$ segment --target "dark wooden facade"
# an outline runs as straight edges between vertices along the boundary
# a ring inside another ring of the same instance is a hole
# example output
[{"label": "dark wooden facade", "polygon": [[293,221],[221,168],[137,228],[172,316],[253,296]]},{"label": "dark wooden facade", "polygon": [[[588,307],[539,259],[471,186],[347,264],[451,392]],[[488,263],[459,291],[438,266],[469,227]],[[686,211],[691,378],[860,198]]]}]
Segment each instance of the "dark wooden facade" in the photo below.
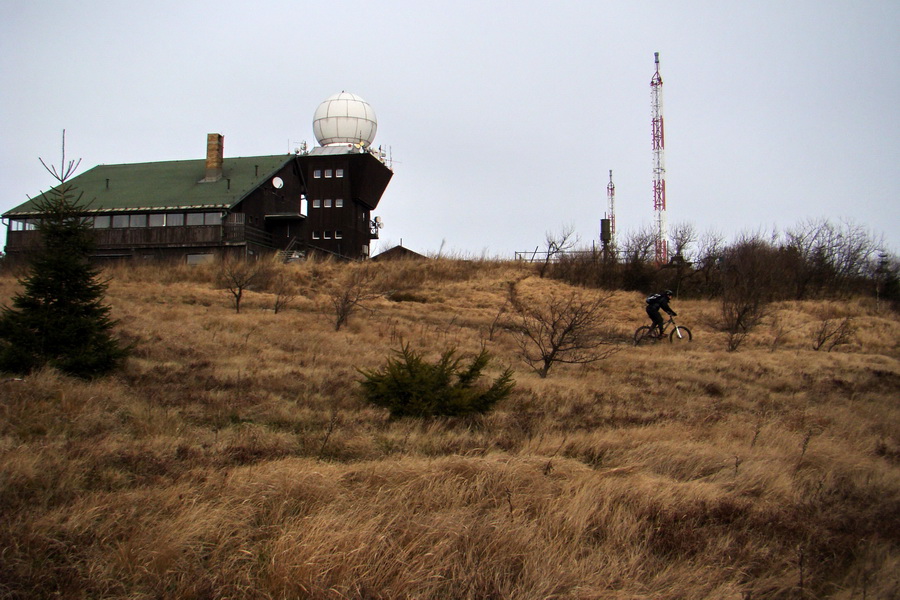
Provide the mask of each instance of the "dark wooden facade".
[{"label": "dark wooden facade", "polygon": [[306,184],[307,214],[304,242],[307,247],[327,253],[354,259],[367,258],[369,254],[371,240],[378,238],[378,225],[372,218],[371,213],[377,206],[392,176],[391,170],[369,152],[354,151],[329,153],[327,147],[320,149],[322,154],[311,153],[298,158]]},{"label": "dark wooden facade", "polygon": [[[96,259],[171,259],[200,262],[225,254],[252,257],[279,251],[301,256],[311,253],[324,253],[348,259],[367,259],[371,240],[377,238],[377,227],[371,217],[392,175],[391,170],[372,153],[354,148],[314,148],[309,154],[220,160],[219,168],[210,170],[207,159],[205,177],[203,160],[195,166],[170,163],[98,167],[81,177],[90,197],[97,199],[85,214],[94,226],[97,243]],[[12,259],[25,257],[40,239],[32,224],[39,215],[28,211],[27,203],[3,215],[8,221],[6,253]],[[191,191],[187,200],[174,194],[166,201],[153,205],[142,198],[165,186],[155,184],[154,178],[175,188],[171,180],[184,179],[179,185]],[[117,203],[105,199],[106,190],[121,190],[126,175],[131,176],[130,186],[141,190],[128,196],[131,207],[119,195]]]}]

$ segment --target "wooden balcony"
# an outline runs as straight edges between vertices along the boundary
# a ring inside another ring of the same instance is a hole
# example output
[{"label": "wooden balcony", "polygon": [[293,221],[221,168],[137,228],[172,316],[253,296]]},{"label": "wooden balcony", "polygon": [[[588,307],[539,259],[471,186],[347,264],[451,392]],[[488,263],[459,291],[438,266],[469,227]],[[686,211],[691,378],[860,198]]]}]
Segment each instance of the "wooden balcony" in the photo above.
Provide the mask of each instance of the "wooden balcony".
[{"label": "wooden balcony", "polygon": [[[243,245],[249,243],[267,247],[273,247],[272,235],[263,230],[242,223],[236,224],[229,223],[222,225],[211,225],[163,227],[94,229],[98,251],[135,249],[168,248],[213,247]],[[40,232],[33,230],[28,231],[8,231],[6,249],[7,253],[26,252],[40,242]]]}]

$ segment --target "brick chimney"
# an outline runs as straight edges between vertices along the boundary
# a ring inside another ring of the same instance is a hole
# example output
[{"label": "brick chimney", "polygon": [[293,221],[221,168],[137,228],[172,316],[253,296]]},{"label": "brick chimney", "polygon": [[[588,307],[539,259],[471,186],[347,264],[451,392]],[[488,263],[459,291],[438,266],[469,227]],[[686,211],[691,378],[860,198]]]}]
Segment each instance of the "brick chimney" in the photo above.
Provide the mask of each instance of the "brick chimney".
[{"label": "brick chimney", "polygon": [[224,138],[221,134],[215,133],[208,133],[207,140],[206,175],[202,182],[213,182],[218,181],[223,177],[224,146],[223,144]]}]

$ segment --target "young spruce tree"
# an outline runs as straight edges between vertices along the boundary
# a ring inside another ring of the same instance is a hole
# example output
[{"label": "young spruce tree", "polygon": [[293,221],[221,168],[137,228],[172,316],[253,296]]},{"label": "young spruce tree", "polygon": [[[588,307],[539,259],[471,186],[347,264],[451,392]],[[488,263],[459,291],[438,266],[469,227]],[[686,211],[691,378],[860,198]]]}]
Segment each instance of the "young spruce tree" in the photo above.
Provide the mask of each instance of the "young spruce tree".
[{"label": "young spruce tree", "polygon": [[34,203],[40,213],[39,231],[42,243],[32,256],[28,275],[19,281],[25,289],[13,297],[12,306],[0,308],[0,370],[24,374],[46,365],[54,367],[67,374],[83,378],[100,376],[118,367],[129,352],[111,334],[115,324],[110,317],[110,308],[102,303],[108,285],[99,279],[100,271],[90,264],[89,258],[94,242],[91,227],[82,216],[81,195],[69,181],[77,166],[74,162],[65,165],[65,139],[63,133],[63,166],[60,171],[42,164],[60,184],[35,199]]}]

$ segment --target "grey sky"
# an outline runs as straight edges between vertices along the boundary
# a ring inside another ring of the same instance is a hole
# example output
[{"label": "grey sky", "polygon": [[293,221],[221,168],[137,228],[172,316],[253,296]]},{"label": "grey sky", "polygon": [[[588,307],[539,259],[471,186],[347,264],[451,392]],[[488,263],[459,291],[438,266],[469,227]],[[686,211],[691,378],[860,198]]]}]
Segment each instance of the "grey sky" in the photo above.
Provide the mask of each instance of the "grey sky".
[{"label": "grey sky", "polygon": [[61,130],[66,128],[68,157],[82,159],[80,173],[98,164],[203,158],[207,132],[223,133],[226,157],[287,153],[304,140],[313,143],[311,116],[322,99],[346,89],[370,102],[380,121],[374,144],[389,148],[396,172],[377,212],[385,222],[380,247],[399,242],[417,251],[503,256],[541,244],[546,233],[572,224],[584,242],[596,239],[605,207],[608,170],[614,170],[619,234],[652,224],[649,80],[659,51],[664,87],[668,215],[670,224],[691,221],[700,232],[715,230],[731,238],[743,231],[783,230],[813,218],[850,219],[884,236],[890,250],[900,252],[900,208],[895,189],[900,157],[900,72],[900,3],[893,1],[555,1],[314,1],[284,0],[226,1],[0,0],[0,212],[10,209],[51,184],[37,157],[59,164]]}]

